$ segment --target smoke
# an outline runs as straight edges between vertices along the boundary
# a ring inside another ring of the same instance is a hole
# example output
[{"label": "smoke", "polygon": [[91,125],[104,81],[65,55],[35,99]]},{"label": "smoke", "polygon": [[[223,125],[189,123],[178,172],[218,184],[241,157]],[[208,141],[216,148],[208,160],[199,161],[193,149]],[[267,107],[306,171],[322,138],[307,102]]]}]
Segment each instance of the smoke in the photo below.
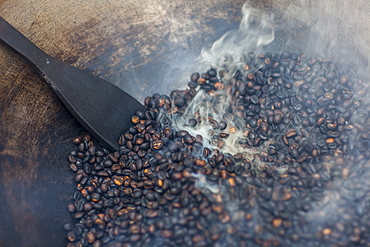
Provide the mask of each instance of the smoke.
[{"label": "smoke", "polygon": [[195,186],[202,189],[202,188],[206,189],[215,194],[223,192],[223,187],[216,184],[212,184],[211,182],[206,179],[205,175],[201,174],[192,174],[193,177],[197,178],[196,183],[195,181]]},{"label": "smoke", "polygon": [[[198,68],[202,71],[212,68],[218,71],[223,71],[224,87],[214,92],[200,90],[181,117],[173,119],[175,125],[182,129],[186,130],[193,136],[199,135],[203,136],[204,146],[224,152],[233,154],[242,153],[244,157],[253,161],[254,168],[258,168],[263,162],[255,158],[261,151],[265,151],[266,147],[253,148],[241,145],[239,141],[243,137],[247,127],[239,122],[238,116],[227,114],[228,110],[236,103],[228,91],[237,82],[230,80],[236,73],[242,73],[243,78],[249,73],[254,72],[260,68],[260,64],[250,65],[251,51],[255,54],[265,53],[270,49],[275,48],[271,52],[278,53],[291,48],[296,52],[303,52],[311,56],[329,57],[339,64],[349,65],[348,70],[358,71],[362,68],[368,69],[369,63],[368,57],[355,55],[351,46],[343,47],[347,45],[347,41],[343,43],[343,35],[347,37],[353,35],[353,30],[341,27],[341,22],[337,22],[338,18],[328,13],[329,6],[324,4],[323,10],[316,14],[317,18],[313,21],[307,24],[305,32],[308,38],[298,41],[288,35],[286,39],[275,40],[276,32],[282,27],[277,27],[273,23],[275,16],[252,7],[247,3],[242,8],[243,16],[239,29],[230,31],[214,42],[211,48],[202,50],[200,58],[201,63]],[[348,163],[347,168],[337,162],[334,158],[323,165],[326,170],[312,175],[315,179],[319,176],[326,176],[324,185],[317,181],[317,193],[314,188],[306,191],[315,194],[317,200],[313,202],[304,202],[308,205],[301,205],[307,209],[295,218],[300,216],[300,222],[295,226],[299,234],[315,245],[319,246],[319,240],[330,240],[330,243],[340,244],[341,246],[354,244],[360,234],[368,228],[361,227],[353,222],[352,214],[363,215],[367,213],[370,208],[370,183],[366,182],[370,178],[369,163],[364,159],[352,160],[345,155],[344,161]],[[240,201],[226,200],[224,204],[232,219],[232,223],[252,235],[256,232],[254,227],[262,221],[264,216],[260,214],[255,206],[250,213],[253,220],[248,224],[238,220],[238,216]],[[215,193],[220,193],[227,198],[228,188],[209,183],[203,175],[193,174],[196,179],[196,187]],[[283,14],[281,18],[283,27],[297,30],[294,19]],[[310,1],[299,1],[300,4],[307,4],[307,13],[302,14],[302,19],[315,14],[309,5]],[[232,239],[220,239],[217,246],[236,246]],[[214,128],[214,121],[227,123],[227,129]],[[199,116],[198,123],[195,127],[189,126],[189,119]],[[352,121],[365,124],[369,114],[365,110],[364,119]],[[285,173],[289,167],[284,166],[277,169],[281,174]],[[337,232],[345,233],[347,227],[356,231],[341,235]],[[220,140],[219,136],[224,132],[228,133],[227,138]],[[289,240],[281,239],[281,243],[292,244]],[[354,149],[354,144],[350,142],[350,149]],[[271,234],[267,232],[266,238],[270,238]],[[253,192],[247,196],[252,199]],[[296,246],[301,246],[302,242],[298,242]],[[288,8],[295,4],[287,4]],[[353,140],[359,140],[354,135]],[[359,71],[352,74],[361,74]]]},{"label": "smoke", "polygon": [[353,70],[360,77],[368,77],[369,73],[370,57],[367,13],[369,6],[367,1],[326,1],[299,0],[281,3],[272,3],[271,10],[279,14],[274,18],[277,24],[274,26],[275,30],[276,38],[270,46],[276,52],[282,52],[285,48],[298,53],[303,53],[309,56],[316,56],[329,59],[333,61],[337,64],[345,64],[346,68]]},{"label": "smoke", "polygon": [[[223,69],[228,72],[223,75],[223,80],[224,88],[211,93],[201,90],[197,92],[197,94],[181,117],[173,119],[176,126],[187,131],[194,136],[200,135],[204,138],[203,146],[213,149],[219,149],[226,153],[236,154],[241,153],[252,160],[255,154],[259,153],[261,149],[250,148],[246,151],[245,146],[239,144],[240,139],[244,137],[245,125],[236,117],[227,113],[229,108],[235,105],[235,99],[231,98],[230,90],[234,85],[228,81],[238,70],[245,74],[256,71],[261,65],[259,64],[252,65],[248,64],[254,55],[251,52],[258,54],[262,52],[266,46],[272,42],[275,38],[274,29],[272,23],[273,19],[273,15],[268,15],[256,9],[251,8],[246,2],[242,8],[243,17],[238,30],[230,30],[217,40],[213,44],[209,49],[203,49],[199,58],[200,63],[198,69],[201,71],[205,71],[211,67],[219,71]],[[195,128],[188,125],[188,120],[197,116],[202,117]],[[224,121],[227,125],[227,129],[214,128],[213,121],[219,122]],[[220,141],[219,135],[223,133],[228,133],[228,137]]]},{"label": "smoke", "polygon": [[203,49],[200,58],[201,64],[218,69],[224,67],[228,67],[232,71],[233,66],[243,65],[243,59],[242,54],[247,54],[251,52],[258,54],[262,52],[264,47],[274,41],[275,35],[272,23],[273,17],[272,13],[269,15],[258,10],[251,8],[246,2],[242,8],[243,17],[240,24],[239,29],[229,31],[216,41],[215,41],[210,49]]}]

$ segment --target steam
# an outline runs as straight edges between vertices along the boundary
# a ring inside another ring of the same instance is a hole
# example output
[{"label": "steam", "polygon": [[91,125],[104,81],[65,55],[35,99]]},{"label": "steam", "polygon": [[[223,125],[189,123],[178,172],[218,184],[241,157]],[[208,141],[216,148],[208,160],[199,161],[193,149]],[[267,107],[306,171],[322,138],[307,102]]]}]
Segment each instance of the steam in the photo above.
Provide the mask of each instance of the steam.
[{"label": "steam", "polygon": [[[251,51],[255,54],[265,53],[267,48],[280,47],[272,52],[281,52],[290,48],[297,49],[293,52],[304,52],[310,55],[317,55],[334,58],[335,62],[346,64],[358,65],[362,62],[362,67],[368,68],[369,58],[358,58],[347,49],[341,49],[340,39],[341,28],[338,24],[334,29],[335,18],[322,12],[316,20],[308,27],[310,36],[305,42],[306,47],[291,44],[296,42],[291,36],[281,44],[274,43],[276,30],[273,25],[274,16],[250,7],[247,3],[242,7],[243,17],[238,30],[231,30],[214,42],[211,48],[202,50],[200,58],[201,63],[199,67],[203,72],[211,67],[219,71],[224,71],[224,88],[213,92],[199,91],[182,116],[173,120],[175,125],[182,129],[187,130],[192,136],[201,135],[205,146],[211,149],[217,149],[223,152],[232,154],[241,153],[247,158],[254,161],[254,168],[258,167],[262,162],[254,157],[266,147],[254,148],[246,147],[239,144],[239,140],[243,137],[246,127],[241,124],[237,117],[228,115],[227,110],[234,102],[227,90],[233,86],[229,79],[238,71],[245,74],[259,69],[249,64],[249,58]],[[370,188],[370,183],[364,181],[370,179],[370,173],[366,170],[359,174],[355,167],[360,162],[354,162],[354,167],[346,168],[338,167],[332,159],[327,172],[330,181],[322,191],[322,196],[317,203],[308,203],[311,209],[299,216],[302,222],[307,222],[307,232],[302,234],[315,241],[318,233],[326,234],[325,229],[342,228],[351,223],[349,218],[347,222],[339,222],[338,213],[356,213],[363,214],[370,204],[370,197],[368,192]],[[227,197],[227,192],[230,188],[210,183],[203,174],[192,174],[197,179],[195,185],[199,188],[215,194],[221,193],[223,197]],[[233,220],[231,224],[246,224],[238,220],[238,201],[225,201],[224,205]],[[251,213],[253,221],[248,225],[239,226],[252,235],[255,231],[253,227],[263,218],[255,207]],[[365,184],[365,186],[359,187],[359,191],[353,195],[353,191],[343,186],[343,181],[347,184]],[[339,178],[329,176],[334,169],[347,169],[348,173]],[[210,120],[227,122],[227,129],[223,130],[215,128]],[[343,236],[331,242],[349,244],[352,239],[348,236]],[[188,125],[189,119],[199,116],[198,123],[195,128]],[[222,132],[226,132],[230,135],[220,143],[218,137]],[[223,246],[224,242],[233,243],[232,239],[219,240],[218,246]],[[288,28],[294,26],[294,21],[285,19],[289,23],[284,23]],[[287,167],[276,168],[281,173],[286,173]],[[361,166],[369,168],[369,164],[366,160]],[[343,210],[343,205],[348,205],[349,209],[344,209],[346,212],[337,212]],[[347,28],[345,31],[347,35],[351,33]],[[296,226],[298,231],[302,231],[300,226]],[[291,243],[282,239],[281,243]],[[249,196],[253,202],[252,192]],[[306,3],[310,1],[300,1]],[[309,11],[313,11],[311,7]]]},{"label": "steam", "polygon": [[310,57],[317,56],[330,59],[337,64],[345,64],[346,68],[350,68],[360,77],[366,77],[369,75],[370,57],[369,42],[367,12],[368,6],[366,1],[320,1],[299,0],[295,1],[284,1],[284,3],[279,3],[273,4],[272,9],[280,13],[277,19],[278,25],[274,25],[277,38],[270,46],[276,53],[288,48],[292,51],[299,53],[303,53]]},{"label": "steam", "polygon": [[222,187],[215,184],[211,184],[206,178],[203,174],[192,174],[193,177],[197,178],[196,183],[195,181],[195,186],[199,188],[204,188],[215,194],[219,193],[223,190]]},{"label": "steam", "polygon": [[[359,30],[355,23],[350,23],[351,20],[344,18],[338,18],[337,14],[333,14],[333,6],[326,3],[323,3],[322,9],[317,13],[318,17],[313,24],[311,30],[311,36],[307,50],[314,51],[319,54],[324,54],[330,57],[337,62],[341,64],[346,64],[346,66],[351,66],[360,73],[366,68],[369,69],[370,56],[359,49],[362,47],[369,47],[365,40],[358,35],[363,30]],[[358,18],[362,16],[366,11],[361,12],[348,5],[346,7],[352,11],[351,15],[355,16]],[[315,37],[321,44],[313,41]],[[316,43],[316,48],[312,47]],[[352,40],[349,42],[349,38]]]},{"label": "steam", "polygon": [[[244,73],[253,72],[259,68],[257,64],[255,67],[247,63],[250,61],[251,52],[258,54],[262,52],[264,48],[274,40],[275,34],[272,23],[273,19],[273,15],[267,15],[256,9],[251,8],[246,2],[242,8],[243,17],[240,24],[239,29],[229,31],[212,44],[211,48],[202,50],[200,58],[200,68],[206,70],[211,67],[217,70],[225,69],[224,80],[223,79],[224,88],[210,94],[202,90],[197,93],[197,94],[181,117],[173,120],[176,126],[187,131],[194,136],[201,135],[204,140],[203,145],[211,149],[218,149],[225,153],[230,153],[232,154],[241,153],[252,161],[254,159],[254,155],[260,152],[260,149],[254,148],[246,148],[238,143],[244,134],[245,127],[238,118],[226,113],[228,108],[236,101],[230,97],[229,89],[235,85],[230,85],[229,80],[237,70]],[[218,122],[223,121],[227,123],[227,129],[224,130],[214,129],[208,118]],[[190,118],[197,116],[201,116],[200,122],[195,128],[191,127],[187,124]],[[221,141],[216,137],[223,133],[229,133],[229,136]]]},{"label": "steam", "polygon": [[262,52],[263,48],[274,40],[275,36],[274,30],[272,24],[273,16],[264,14],[263,12],[250,8],[246,2],[242,8],[243,17],[240,24],[239,29],[229,31],[216,41],[215,41],[210,49],[203,49],[200,56],[201,63],[218,69],[223,66],[228,66],[229,68],[240,65],[244,61],[241,58],[241,54],[247,54],[251,52],[258,54]]}]

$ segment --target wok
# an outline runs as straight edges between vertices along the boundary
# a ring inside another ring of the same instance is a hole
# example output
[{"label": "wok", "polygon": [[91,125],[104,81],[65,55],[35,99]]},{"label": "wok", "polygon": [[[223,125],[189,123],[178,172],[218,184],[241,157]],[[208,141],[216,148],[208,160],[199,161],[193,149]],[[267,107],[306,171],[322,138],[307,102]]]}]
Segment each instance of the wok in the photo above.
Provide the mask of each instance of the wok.
[{"label": "wok", "polygon": [[[241,10],[244,1],[227,1],[217,0],[195,1],[191,0],[167,1],[101,1],[93,0],[83,3],[79,1],[49,1],[3,0],[0,4],[0,15],[47,53],[60,60],[101,77],[122,88],[140,101],[155,92],[168,93],[174,89],[185,87],[194,64],[203,47],[208,47],[226,31],[237,28],[242,17]],[[42,79],[27,63],[5,47],[0,47],[0,246],[66,246],[67,240],[62,225],[71,218],[65,206],[71,201],[74,189],[73,174],[69,169],[67,159],[69,151],[73,148],[72,139],[86,133]],[[273,13],[275,17],[276,38],[270,49],[280,50],[285,48],[308,53],[313,51],[340,60],[346,53],[345,61],[353,65],[363,64],[362,72],[368,73],[370,33],[368,12],[370,5],[366,0],[328,1],[312,1],[252,0],[249,4],[267,14]],[[335,51],[342,50],[339,57]],[[311,37],[322,37],[316,41]]]}]

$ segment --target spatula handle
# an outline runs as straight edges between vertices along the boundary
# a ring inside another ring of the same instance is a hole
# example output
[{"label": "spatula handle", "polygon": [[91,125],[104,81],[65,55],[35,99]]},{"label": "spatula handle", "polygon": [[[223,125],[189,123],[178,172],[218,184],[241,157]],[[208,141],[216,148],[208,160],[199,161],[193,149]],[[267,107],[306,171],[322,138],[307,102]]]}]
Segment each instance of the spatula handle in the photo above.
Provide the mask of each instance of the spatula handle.
[{"label": "spatula handle", "polygon": [[56,60],[44,52],[35,45],[0,16],[0,40],[21,55],[27,59],[41,72],[49,66],[48,65]]}]

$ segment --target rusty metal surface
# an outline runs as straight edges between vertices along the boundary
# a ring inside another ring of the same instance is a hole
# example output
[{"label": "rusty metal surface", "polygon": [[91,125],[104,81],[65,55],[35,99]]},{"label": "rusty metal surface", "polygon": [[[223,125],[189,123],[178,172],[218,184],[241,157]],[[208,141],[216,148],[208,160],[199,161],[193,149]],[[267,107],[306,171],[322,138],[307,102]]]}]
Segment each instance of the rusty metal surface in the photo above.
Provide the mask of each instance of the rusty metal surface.
[{"label": "rusty metal surface", "polygon": [[[53,0],[1,0],[0,5],[0,15],[9,22],[33,42],[50,55],[67,63],[90,72],[114,83],[141,100],[155,92],[167,93],[176,88],[184,86],[191,72],[190,69],[203,47],[207,47],[228,30],[237,28],[241,17],[242,0],[207,0],[203,1],[187,0],[145,0],[78,1],[74,0],[57,1]],[[0,246],[65,246],[67,242],[62,225],[70,216],[66,209],[74,189],[72,174],[69,170],[66,158],[73,145],[70,141],[77,136],[82,135],[86,132],[69,113],[49,87],[27,63],[4,46],[0,46]],[[294,19],[295,25],[285,29],[276,39],[281,43],[287,42],[287,37],[294,37],[301,42],[295,43],[297,48],[303,48],[310,45],[307,39],[307,26],[313,23],[312,13],[317,12],[319,1],[313,1],[258,0],[250,2],[253,6],[275,13],[277,22],[285,25],[287,20]],[[362,35],[350,42],[360,51],[369,51],[370,33],[368,24],[369,18],[362,9],[370,9],[369,4],[365,1],[333,1],[327,6],[341,14],[343,31],[351,28]],[[353,11],[358,14],[357,20],[347,21]],[[351,32],[346,32],[342,39],[347,39]]]}]

